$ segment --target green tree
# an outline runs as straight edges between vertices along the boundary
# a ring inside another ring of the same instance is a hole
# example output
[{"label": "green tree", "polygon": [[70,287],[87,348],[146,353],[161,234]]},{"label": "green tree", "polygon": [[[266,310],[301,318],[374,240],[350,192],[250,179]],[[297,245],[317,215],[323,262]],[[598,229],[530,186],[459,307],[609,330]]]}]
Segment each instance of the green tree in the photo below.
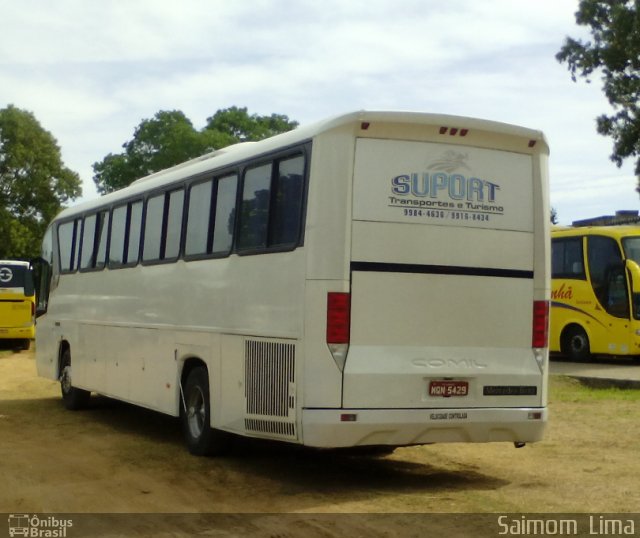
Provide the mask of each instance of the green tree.
[{"label": "green tree", "polygon": [[611,159],[619,167],[627,157],[636,157],[635,172],[640,182],[640,116],[638,107],[640,99],[640,15],[637,0],[581,0],[576,15],[576,24],[588,27],[593,40],[585,42],[568,37],[556,57],[559,62],[566,62],[574,82],[579,76],[590,82],[590,78],[596,71],[602,75],[603,90],[614,111],[612,115],[603,114],[597,118],[597,130],[600,134],[611,137],[614,143]]},{"label": "green tree", "polygon": [[247,108],[230,107],[230,108],[217,111],[213,116],[207,119],[206,131],[207,130],[231,137],[232,143],[261,140],[293,129],[298,126],[298,122],[294,121],[290,121],[286,115],[274,114],[267,116],[260,116],[255,114],[249,115]]},{"label": "green tree", "polygon": [[207,124],[200,132],[194,128],[192,122],[180,111],[160,111],[151,119],[143,120],[134,132],[133,139],[123,144],[124,153],[107,155],[101,162],[93,163],[94,179],[98,192],[104,194],[124,187],[137,179],[207,153],[239,142],[259,140],[291,129],[297,126],[297,122],[289,121],[286,116],[274,114],[267,116],[249,115],[246,108],[231,107],[217,112],[207,120]]},{"label": "green tree", "polygon": [[0,111],[0,238],[0,258],[28,258],[36,256],[40,249],[39,245],[48,223],[61,209],[65,203],[81,195],[81,182],[79,176],[63,164],[59,147],[54,137],[40,125],[32,113],[10,105]]}]

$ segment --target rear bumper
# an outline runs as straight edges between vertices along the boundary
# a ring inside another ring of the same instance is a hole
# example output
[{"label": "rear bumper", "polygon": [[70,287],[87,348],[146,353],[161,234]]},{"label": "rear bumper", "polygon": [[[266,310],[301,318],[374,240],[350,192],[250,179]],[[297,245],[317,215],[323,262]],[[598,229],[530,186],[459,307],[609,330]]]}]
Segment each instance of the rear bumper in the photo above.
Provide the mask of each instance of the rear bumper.
[{"label": "rear bumper", "polygon": [[[481,409],[326,409],[302,409],[302,441],[305,445],[317,447],[343,447],[373,445],[402,446],[420,444],[456,442],[534,442],[542,439],[548,416],[547,408],[485,408]],[[345,415],[355,415],[355,420],[344,421],[340,418]]]},{"label": "rear bumper", "polygon": [[0,327],[0,339],[31,339],[35,338],[35,326],[19,328],[12,327],[10,328]]}]

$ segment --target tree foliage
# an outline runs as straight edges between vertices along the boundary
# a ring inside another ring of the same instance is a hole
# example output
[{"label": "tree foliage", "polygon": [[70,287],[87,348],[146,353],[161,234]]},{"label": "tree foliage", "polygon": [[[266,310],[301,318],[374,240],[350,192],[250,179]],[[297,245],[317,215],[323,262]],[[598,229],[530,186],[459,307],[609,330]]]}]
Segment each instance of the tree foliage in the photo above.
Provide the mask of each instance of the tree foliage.
[{"label": "tree foliage", "polygon": [[54,137],[40,125],[32,113],[10,105],[0,111],[0,238],[0,258],[27,258],[36,256],[40,249],[39,244],[49,221],[58,213],[65,203],[81,195],[81,182],[79,176],[63,164],[59,147]]},{"label": "tree foliage", "polygon": [[619,167],[627,157],[636,157],[635,172],[640,180],[640,117],[639,113],[640,91],[640,15],[637,0],[581,0],[576,15],[577,24],[589,28],[593,40],[585,42],[568,37],[556,57],[561,62],[566,62],[574,82],[579,77],[585,78],[589,83],[594,72],[601,73],[604,93],[614,109],[614,114],[610,115],[603,114],[597,118],[597,130],[600,134],[612,137],[614,144],[611,159]]},{"label": "tree foliage", "polygon": [[124,153],[107,155],[101,162],[93,163],[94,179],[98,192],[104,194],[127,186],[134,180],[234,143],[259,140],[297,127],[297,122],[288,120],[287,116],[275,114],[268,116],[249,115],[247,108],[231,107],[217,112],[207,120],[207,125],[200,131],[196,130],[190,120],[180,111],[160,111],[151,119],[144,119],[134,131],[133,139],[123,144]]}]

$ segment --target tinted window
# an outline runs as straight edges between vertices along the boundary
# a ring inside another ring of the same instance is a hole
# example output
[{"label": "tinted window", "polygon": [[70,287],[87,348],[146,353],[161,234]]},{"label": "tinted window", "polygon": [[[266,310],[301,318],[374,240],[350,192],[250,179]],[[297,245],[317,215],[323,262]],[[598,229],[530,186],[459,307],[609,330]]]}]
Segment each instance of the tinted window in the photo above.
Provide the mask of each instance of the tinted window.
[{"label": "tinted window", "polygon": [[109,261],[110,265],[121,265],[124,261],[123,252],[124,254],[125,237],[127,222],[127,216],[128,206],[120,206],[113,209],[111,228],[111,235],[109,253]]},{"label": "tinted window", "polygon": [[138,262],[140,247],[142,227],[142,215],[143,205],[142,201],[138,201],[130,204],[130,211],[128,237],[128,242],[126,251],[127,255],[125,261],[126,264],[135,264]]},{"label": "tinted window", "polygon": [[304,169],[304,159],[301,155],[294,158],[280,161],[278,165],[278,176],[271,220],[271,245],[284,245],[296,243],[298,239],[301,223],[302,200]]},{"label": "tinted window", "polygon": [[76,270],[76,265],[75,261],[77,257],[77,244],[80,238],[80,233],[76,233],[76,228],[78,228],[79,221],[70,221],[58,226],[58,246],[60,253],[60,270],[68,272]]},{"label": "tinted window", "polygon": [[232,246],[233,238],[238,177],[234,175],[218,179],[217,186],[214,232],[212,250],[213,253],[229,252]]},{"label": "tinted window", "polygon": [[96,222],[97,217],[95,214],[84,218],[83,224],[82,241],[82,249],[80,259],[80,268],[83,269],[91,268],[93,265],[94,243],[95,238]]},{"label": "tinted window", "polygon": [[209,234],[211,211],[212,188],[213,182],[208,181],[203,183],[199,183],[192,186],[189,191],[189,197],[188,214],[185,247],[185,255],[189,256],[207,253],[208,240]]},{"label": "tinted window", "polygon": [[96,251],[96,256],[94,266],[96,268],[104,268],[106,261],[107,242],[109,227],[109,214],[106,210],[98,214],[98,219],[96,233],[97,244]]},{"label": "tinted window", "polygon": [[640,237],[634,236],[636,237],[628,237],[622,239],[623,248],[625,253],[625,257],[634,261],[640,264]]},{"label": "tinted window", "polygon": [[164,201],[165,195],[163,194],[150,198],[147,202],[144,236],[143,261],[160,260],[160,255],[164,207]]},{"label": "tinted window", "polygon": [[622,264],[622,256],[617,243],[614,239],[608,237],[598,236],[589,236],[587,239],[589,272],[592,286],[598,299],[603,306],[606,306],[607,283],[609,279],[610,272]]},{"label": "tinted window", "polygon": [[0,264],[0,288],[24,288],[26,280],[26,276],[28,272],[27,267],[9,264]]},{"label": "tinted window", "polygon": [[585,279],[584,260],[582,246],[582,237],[555,239],[552,242],[552,278]]},{"label": "tinted window", "polygon": [[180,249],[180,244],[182,229],[182,221],[184,202],[184,190],[178,190],[170,193],[168,197],[168,203],[167,222],[165,227],[166,231],[166,238],[164,248],[164,252],[160,252],[163,259],[173,259],[178,257]]},{"label": "tinted window", "polygon": [[240,219],[240,224],[238,240],[238,249],[258,249],[267,247],[267,242],[272,165],[268,164],[259,167],[248,169],[245,174]]}]

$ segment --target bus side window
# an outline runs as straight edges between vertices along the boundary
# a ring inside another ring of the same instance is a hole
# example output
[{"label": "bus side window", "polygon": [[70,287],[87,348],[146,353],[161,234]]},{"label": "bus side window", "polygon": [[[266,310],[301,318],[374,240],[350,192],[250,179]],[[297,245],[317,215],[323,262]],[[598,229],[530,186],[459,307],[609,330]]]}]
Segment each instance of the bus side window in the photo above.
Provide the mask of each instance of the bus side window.
[{"label": "bus side window", "polygon": [[289,245],[297,243],[299,236],[301,225],[302,199],[304,171],[304,156],[298,156],[291,159],[284,160],[278,163],[278,177],[273,214],[271,220],[270,245]]},{"label": "bus side window", "polygon": [[60,268],[61,272],[72,272],[76,270],[78,266],[78,260],[79,254],[81,219],[76,220],[63,223],[58,228],[58,240],[60,260]]},{"label": "bus side window", "polygon": [[587,238],[589,272],[593,290],[601,305],[607,308],[608,296],[607,298],[609,284],[608,280],[610,271],[622,264],[622,255],[617,243],[614,239],[607,237],[594,235]]},{"label": "bus side window", "polygon": [[582,237],[574,237],[570,238],[554,239],[552,242],[552,278],[585,279],[582,242]]},{"label": "bus side window", "polygon": [[188,209],[186,229],[185,248],[185,256],[205,255],[208,251],[208,234],[209,236],[213,183],[211,179],[207,181],[194,184],[190,187],[188,195]]},{"label": "bus side window", "polygon": [[624,266],[620,265],[609,268],[607,276],[606,289],[606,298],[605,307],[608,313],[616,317],[623,318],[629,318],[629,307],[626,277]]},{"label": "bus side window", "polygon": [[81,251],[80,258],[80,269],[88,269],[92,267],[92,262],[94,254],[95,242],[95,237],[97,214],[87,216],[83,219]]},{"label": "bus side window", "polygon": [[109,226],[109,221],[110,213],[107,211],[103,211],[98,214],[98,220],[96,230],[96,247],[95,258],[93,264],[94,268],[101,269],[105,267],[106,261],[107,242]]},{"label": "bus side window", "polygon": [[253,168],[250,168],[245,172],[239,222],[237,245],[238,251],[289,247],[293,248],[298,245],[301,231],[305,165],[304,155],[297,155]]},{"label": "bus side window", "polygon": [[230,252],[233,242],[236,200],[238,179],[237,174],[220,178],[217,182],[217,186],[215,210],[215,217],[212,241],[211,252],[215,254],[227,254]]}]

